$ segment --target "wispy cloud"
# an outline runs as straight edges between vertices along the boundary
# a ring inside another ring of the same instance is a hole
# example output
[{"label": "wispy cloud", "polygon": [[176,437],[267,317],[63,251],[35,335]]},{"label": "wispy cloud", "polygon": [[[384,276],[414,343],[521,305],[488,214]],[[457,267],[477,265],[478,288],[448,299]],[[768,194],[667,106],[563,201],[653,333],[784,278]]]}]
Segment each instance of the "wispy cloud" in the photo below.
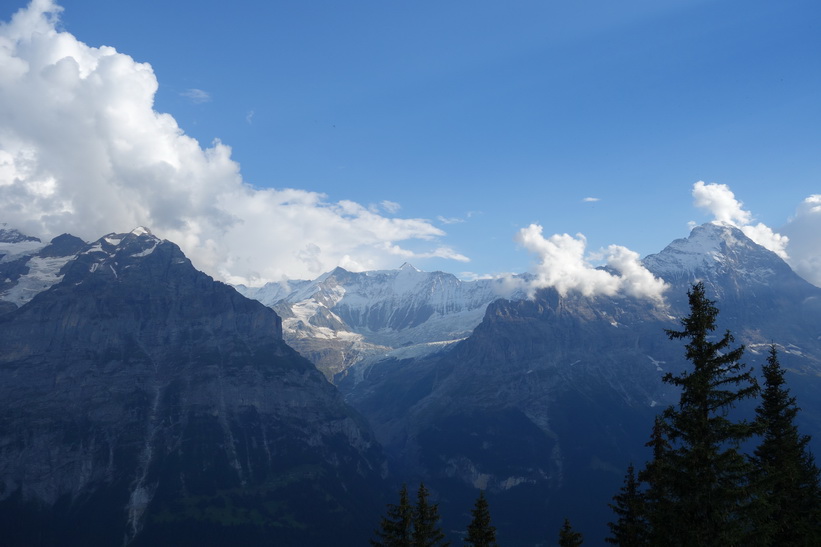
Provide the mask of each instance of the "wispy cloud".
[{"label": "wispy cloud", "polygon": [[246,115],[245,119],[247,124],[252,124],[255,113],[254,110],[250,110]]},{"label": "wispy cloud", "polygon": [[[229,146],[217,140],[205,149],[184,133],[172,116],[152,110],[158,83],[150,64],[140,63],[110,47],[92,48],[60,29],[58,15],[61,9],[49,0],[38,0],[19,12],[0,29],[0,89],[0,219],[36,236],[50,237],[67,231],[89,240],[111,231],[127,231],[138,225],[150,226],[155,234],[177,242],[198,267],[228,282],[259,283],[284,277],[311,278],[340,264],[352,269],[377,269],[396,266],[396,256],[438,257],[464,262],[468,258],[438,241],[445,233],[426,219],[388,217],[350,201],[330,201],[324,194],[300,189],[255,189],[244,182]],[[201,90],[188,90],[186,97],[201,101],[209,96]]]},{"label": "wispy cloud", "polygon": [[200,104],[210,102],[212,98],[209,92],[199,89],[195,88],[191,88],[181,92],[180,95],[189,99],[192,103],[196,104]]},{"label": "wispy cloud", "polygon": [[594,197],[586,197],[581,201],[586,202],[596,202],[600,201],[600,198]]},{"label": "wispy cloud", "polygon": [[483,214],[483,211],[467,211],[463,216],[459,217],[448,217],[440,215],[435,218],[440,223],[446,225],[458,224],[466,222],[472,218]]},{"label": "wispy cloud", "polygon": [[467,220],[463,218],[453,217],[450,218],[442,216],[437,216],[437,220],[441,223],[446,225],[462,223]]},{"label": "wispy cloud", "polygon": [[386,243],[380,245],[383,250],[390,254],[400,257],[405,260],[439,258],[453,260],[460,262],[468,262],[471,260],[468,257],[447,246],[440,246],[431,251],[421,252],[412,251],[393,244]]},{"label": "wispy cloud", "polygon": [[396,202],[387,200],[383,200],[380,204],[383,210],[391,214],[395,214],[401,209],[401,205]]}]

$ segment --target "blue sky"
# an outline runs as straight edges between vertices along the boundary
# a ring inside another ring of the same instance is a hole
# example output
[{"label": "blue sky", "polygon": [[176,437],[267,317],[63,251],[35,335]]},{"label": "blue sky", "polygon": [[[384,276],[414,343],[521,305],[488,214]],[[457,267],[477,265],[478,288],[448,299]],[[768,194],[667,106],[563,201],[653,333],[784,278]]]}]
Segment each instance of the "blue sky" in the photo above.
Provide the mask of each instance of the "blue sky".
[{"label": "blue sky", "polygon": [[[804,200],[821,192],[821,4],[810,1],[512,1],[268,1],[264,2],[61,0],[64,9],[53,26],[89,47],[110,46],[139,63],[148,63],[158,84],[152,110],[171,115],[181,130],[207,150],[219,138],[239,167],[243,183],[257,189],[293,189],[322,193],[325,205],[354,202],[382,218],[420,219],[425,222],[391,238],[365,241],[383,250],[360,260],[361,245],[326,238],[313,247],[282,251],[281,266],[297,255],[321,270],[333,262],[395,268],[407,259],[422,269],[481,275],[524,271],[541,258],[516,235],[535,222],[548,235],[584,233],[589,253],[616,243],[644,256],[687,234],[689,222],[703,223],[716,217],[715,209],[694,207],[692,191],[696,181],[726,185],[754,221],[779,230],[793,218]],[[154,231],[176,240],[190,235],[187,251],[219,277],[272,279],[282,275],[305,276],[310,269],[267,268],[248,258],[237,233],[228,244],[202,227],[204,217],[177,225],[159,212],[162,200],[137,191],[131,198],[149,203],[119,218],[147,220]],[[0,7],[3,22],[28,2],[8,0]],[[807,248],[820,248],[796,227],[791,237]],[[46,233],[63,227],[52,216],[36,225]],[[344,247],[347,262],[327,250]],[[180,195],[195,182],[179,182]]]}]

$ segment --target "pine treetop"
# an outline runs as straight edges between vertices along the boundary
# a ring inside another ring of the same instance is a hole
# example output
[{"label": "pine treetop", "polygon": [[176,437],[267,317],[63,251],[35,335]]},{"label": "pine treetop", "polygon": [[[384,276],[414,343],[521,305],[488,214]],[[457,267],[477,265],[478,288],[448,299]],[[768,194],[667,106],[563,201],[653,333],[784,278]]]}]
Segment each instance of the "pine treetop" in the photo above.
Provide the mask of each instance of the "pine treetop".
[{"label": "pine treetop", "polygon": [[495,527],[491,525],[491,520],[488,503],[483,491],[481,491],[471,512],[473,517],[471,522],[468,526],[465,541],[466,544],[476,547],[496,547],[496,531]]},{"label": "pine treetop", "polygon": [[614,503],[608,504],[617,517],[616,522],[608,522],[611,535],[606,538],[605,542],[625,547],[635,547],[647,545],[649,526],[646,517],[645,499],[644,495],[640,490],[639,483],[632,462],[628,467],[623,486],[613,498]]},{"label": "pine treetop", "polygon": [[577,547],[581,546],[583,542],[583,538],[582,534],[572,529],[569,519],[565,518],[564,522],[559,534],[559,547]]},{"label": "pine treetop", "polygon": [[375,533],[378,539],[369,541],[373,547],[412,547],[412,539],[413,509],[410,504],[408,495],[407,486],[403,484],[400,493],[400,497],[399,504],[388,504],[387,515],[381,519],[380,527]]},{"label": "pine treetop", "polygon": [[446,537],[439,525],[440,518],[438,508],[438,504],[430,504],[428,500],[429,492],[423,483],[421,483],[417,492],[417,503],[414,511],[412,541],[413,547],[445,547],[450,544],[444,541]]},{"label": "pine treetop", "polygon": [[775,545],[811,545],[821,543],[821,485],[819,481],[819,471],[808,448],[809,436],[801,435],[794,421],[799,410],[796,400],[785,386],[784,371],[778,359],[777,349],[773,343],[770,348],[766,364],[762,367],[765,383],[760,403],[756,410],[757,420],[762,432],[762,440],[751,457],[756,469],[752,475],[756,501],[753,507],[753,520],[760,524],[756,531],[767,543]]}]

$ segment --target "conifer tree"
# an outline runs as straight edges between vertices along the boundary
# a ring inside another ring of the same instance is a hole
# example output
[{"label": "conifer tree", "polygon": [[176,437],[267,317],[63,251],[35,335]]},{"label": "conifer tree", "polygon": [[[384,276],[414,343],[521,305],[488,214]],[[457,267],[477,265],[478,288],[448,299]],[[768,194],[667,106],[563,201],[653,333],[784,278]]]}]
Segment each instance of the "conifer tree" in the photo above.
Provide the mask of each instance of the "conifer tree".
[{"label": "conifer tree", "polygon": [[438,504],[430,504],[428,501],[429,492],[422,482],[420,484],[417,494],[417,503],[414,512],[413,522],[412,545],[415,547],[423,547],[446,546],[450,544],[444,541],[445,536],[439,525],[440,518],[438,510]]},{"label": "conifer tree", "polygon": [[372,547],[409,547],[413,546],[412,539],[413,509],[410,504],[406,485],[403,485],[400,491],[400,499],[398,505],[388,504],[387,515],[382,518],[380,528],[375,532],[377,536],[377,540],[371,540]]},{"label": "conifer tree", "polygon": [[569,519],[565,518],[564,522],[559,534],[559,547],[578,547],[582,545],[583,541],[583,536],[581,533],[574,531],[570,523]]},{"label": "conifer tree", "polygon": [[639,483],[635,474],[634,466],[630,463],[625,479],[624,484],[618,493],[613,497],[614,503],[608,504],[617,516],[616,522],[609,522],[608,525],[610,529],[611,535],[605,539],[606,542],[624,547],[633,547],[644,546],[648,544],[648,524],[646,518],[644,494],[639,490]]},{"label": "conifer tree", "polygon": [[819,483],[819,471],[815,464],[813,455],[807,447],[810,437],[800,434],[794,421],[799,410],[796,400],[785,386],[784,371],[779,362],[776,347],[771,345],[766,365],[762,367],[765,384],[756,413],[762,432],[762,440],[751,458],[756,468],[753,475],[757,498],[753,519],[751,543],[767,545],[821,545],[821,487]]},{"label": "conifer tree", "polygon": [[[697,283],[688,293],[690,314],[681,320],[682,331],[668,330],[667,335],[672,340],[686,339],[686,357],[693,367],[677,375],[668,372],[662,380],[682,389],[677,407],[669,407],[663,414],[667,439],[671,447],[664,456],[665,461],[656,480],[663,481],[664,495],[671,505],[664,516],[664,529],[653,529],[654,537],[661,536],[665,545],[733,545],[741,543],[744,533],[744,512],[750,501],[748,481],[751,467],[747,458],[739,452],[739,445],[755,433],[754,425],[746,421],[733,421],[727,414],[740,400],[757,395],[758,384],[741,361],[745,347],[731,348],[734,339],[728,330],[716,341],[711,341],[712,333],[716,328],[717,307],[706,297],[703,283]],[[663,520],[651,515],[651,521],[657,523]]]},{"label": "conifer tree", "polygon": [[671,473],[669,471],[669,456],[671,448],[667,438],[667,426],[663,417],[659,414],[655,419],[650,441],[644,445],[652,448],[652,458],[638,476],[640,483],[647,483],[647,488],[643,494],[642,515],[648,528],[648,540],[650,545],[656,545],[663,544],[668,534],[668,528],[673,507],[669,491],[669,482]]},{"label": "conifer tree", "polygon": [[464,542],[475,547],[497,547],[496,538],[496,531],[495,527],[491,525],[491,520],[488,502],[481,490],[479,495],[472,510],[472,520],[467,529],[467,535]]}]

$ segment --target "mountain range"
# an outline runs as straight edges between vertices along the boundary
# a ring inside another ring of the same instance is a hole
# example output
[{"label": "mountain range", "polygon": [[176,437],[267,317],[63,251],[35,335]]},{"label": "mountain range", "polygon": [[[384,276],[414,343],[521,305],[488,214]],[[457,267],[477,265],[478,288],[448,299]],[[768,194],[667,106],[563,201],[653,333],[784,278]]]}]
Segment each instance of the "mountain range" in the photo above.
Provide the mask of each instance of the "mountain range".
[{"label": "mountain range", "polygon": [[486,491],[501,545],[530,545],[551,543],[566,516],[585,534],[585,544],[601,544],[610,514],[607,504],[620,485],[628,463],[644,462],[653,416],[678,396],[660,377],[686,366],[683,347],[664,336],[687,312],[687,289],[700,280],[720,310],[719,329],[729,329],[747,347],[746,360],[757,369],[771,343],[777,344],[792,389],[802,408],[799,426],[821,440],[821,290],[798,277],[783,260],[731,226],[710,223],[643,260],[644,267],[669,285],[662,303],[620,295],[585,296],[544,287],[528,299],[520,289],[532,279],[463,281],[443,272],[422,272],[406,264],[397,270],[351,272],[338,268],[314,280],[288,281],[257,288],[226,286],[195,270],[177,246],[142,229],[126,234],[110,234],[90,244],[66,234],[47,244],[8,228],[0,230],[0,512],[19,546],[40,534],[42,544],[156,544],[231,537],[259,545],[274,538],[281,544],[363,544],[383,513],[385,491],[424,480],[439,501],[449,535],[457,542],[479,489]]},{"label": "mountain range", "polygon": [[[448,272],[422,272],[406,262],[397,270],[351,272],[339,267],[311,281],[301,280],[272,283],[256,288],[236,286],[239,292],[272,308],[283,318],[284,336],[288,344],[310,359],[331,379],[361,372],[374,362],[394,358],[418,358],[443,351],[456,342],[465,339],[480,322],[488,305],[502,296],[524,298],[524,294],[505,279],[484,279],[464,282]],[[348,370],[358,364],[357,371]]]}]

